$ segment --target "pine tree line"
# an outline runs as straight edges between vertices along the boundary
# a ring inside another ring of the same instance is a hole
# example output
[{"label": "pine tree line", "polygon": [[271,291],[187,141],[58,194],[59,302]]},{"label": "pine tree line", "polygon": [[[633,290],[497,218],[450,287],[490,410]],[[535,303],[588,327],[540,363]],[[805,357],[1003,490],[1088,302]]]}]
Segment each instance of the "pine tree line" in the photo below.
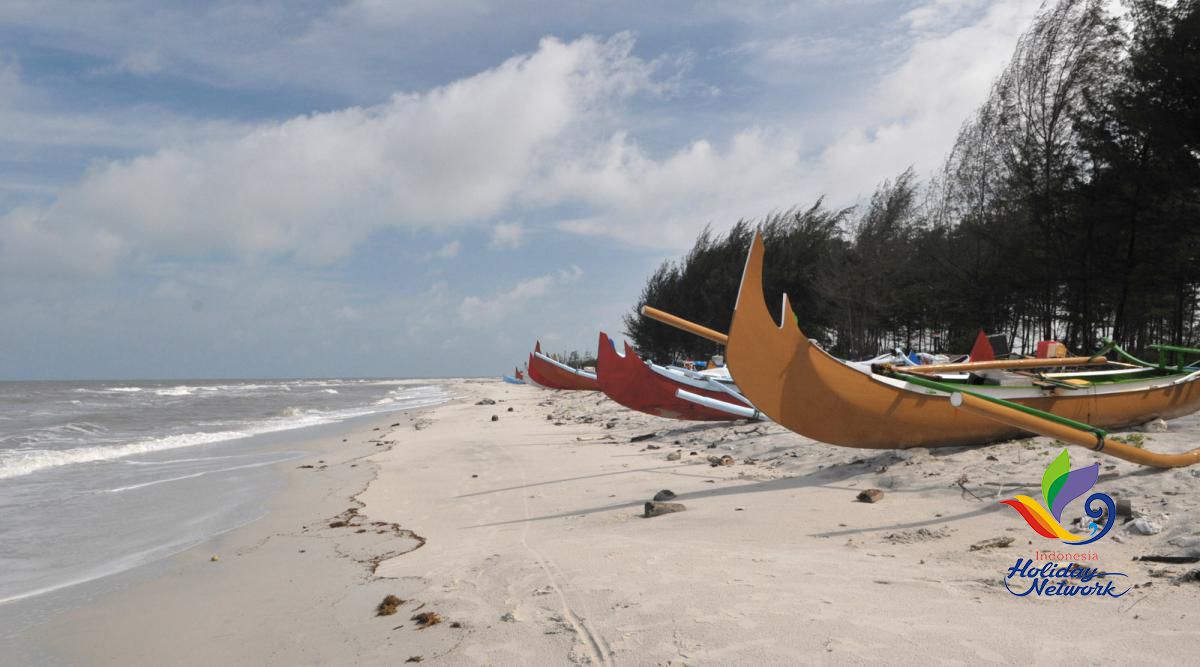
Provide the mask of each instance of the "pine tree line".
[{"label": "pine tree line", "polygon": [[1200,214],[1200,0],[1129,0],[1119,16],[1095,0],[1063,0],[1039,13],[985,103],[963,126],[941,173],[923,184],[911,169],[880,185],[864,206],[831,210],[823,201],[756,220],[741,220],[723,235],[705,229],[685,258],[661,265],[649,278],[634,312],[625,317],[626,331],[641,353],[659,359],[704,356],[718,351],[715,345],[641,317],[636,310],[647,303],[718,330],[727,331],[746,252],[754,229],[762,231],[767,248],[765,287],[768,303],[775,305],[786,290],[803,329],[842,357],[864,357],[895,347],[965,352],[978,329],[1009,334],[1019,351],[1029,352],[1038,339],[1059,339],[1076,351],[1093,351],[1106,336],[1135,351],[1155,342],[1200,345],[1200,265],[1197,261]]}]

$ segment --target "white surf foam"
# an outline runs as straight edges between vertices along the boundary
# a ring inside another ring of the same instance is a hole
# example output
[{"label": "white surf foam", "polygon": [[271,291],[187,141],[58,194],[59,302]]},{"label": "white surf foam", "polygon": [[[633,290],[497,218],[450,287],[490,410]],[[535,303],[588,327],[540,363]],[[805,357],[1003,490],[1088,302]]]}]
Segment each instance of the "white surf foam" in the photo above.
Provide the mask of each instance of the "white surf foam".
[{"label": "white surf foam", "polygon": [[387,404],[387,409],[372,408],[348,409],[324,413],[293,408],[286,409],[280,418],[246,425],[243,429],[180,434],[126,444],[91,446],[52,450],[44,449],[0,450],[0,479],[16,477],[59,466],[106,461],[130,456],[250,437],[256,435],[326,424],[395,410],[426,407],[448,401],[451,397],[435,387],[430,387],[431,391],[417,392],[412,396],[397,396]]}]

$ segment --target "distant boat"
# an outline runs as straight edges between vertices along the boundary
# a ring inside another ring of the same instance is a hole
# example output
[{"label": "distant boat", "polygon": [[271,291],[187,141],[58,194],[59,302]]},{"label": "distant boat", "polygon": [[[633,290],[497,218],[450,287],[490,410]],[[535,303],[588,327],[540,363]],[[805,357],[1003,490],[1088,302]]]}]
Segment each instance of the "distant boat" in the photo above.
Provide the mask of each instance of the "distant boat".
[{"label": "distant boat", "polygon": [[522,371],[518,368],[514,368],[514,375],[504,375],[503,380],[508,383],[513,384],[526,384]]},{"label": "distant boat", "polygon": [[[659,366],[643,361],[627,342],[624,346],[624,355],[618,352],[614,341],[601,331],[599,337],[597,371],[600,388],[609,398],[623,406],[640,412],[673,419],[705,421],[730,421],[754,416],[757,412],[737,391],[732,384],[725,385],[718,380],[693,372]],[[676,395],[682,390],[684,395]]]},{"label": "distant boat", "polygon": [[537,386],[550,389],[600,391],[600,387],[595,373],[575,369],[555,360],[541,352],[540,341],[535,344],[535,350],[530,354],[527,369],[527,380]]}]

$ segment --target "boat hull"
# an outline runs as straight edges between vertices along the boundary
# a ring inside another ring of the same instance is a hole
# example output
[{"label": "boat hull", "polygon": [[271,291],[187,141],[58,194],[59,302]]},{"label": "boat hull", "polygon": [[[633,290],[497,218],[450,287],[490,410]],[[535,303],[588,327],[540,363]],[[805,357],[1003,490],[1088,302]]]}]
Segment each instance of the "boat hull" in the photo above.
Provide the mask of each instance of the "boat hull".
[{"label": "boat hull", "polygon": [[550,389],[600,391],[599,383],[595,375],[574,369],[559,363],[540,352],[540,341],[535,347],[535,351],[530,354],[527,367],[527,379],[539,386]]},{"label": "boat hull", "polygon": [[[947,395],[847,365],[819,348],[800,330],[785,295],[782,307],[782,326],[776,325],[765,304],[762,286],[763,243],[756,236],[748,256],[728,339],[727,362],[741,391],[760,411],[790,430],[822,442],[856,448],[940,447],[980,444],[1030,435],[1024,431],[952,406]],[[1106,429],[1137,425],[1156,418],[1170,419],[1200,410],[1200,387],[1195,376],[1151,379],[1126,386],[1093,387],[1075,390],[1033,387],[1018,389],[1004,387],[972,386],[971,391],[1001,397],[1024,405]]]},{"label": "boat hull", "polygon": [[671,419],[702,421],[728,421],[742,419],[737,415],[716,410],[679,398],[675,393],[681,389],[709,398],[741,407],[746,406],[734,402],[730,395],[678,382],[652,370],[637,355],[630,345],[626,342],[624,355],[617,352],[614,342],[604,333],[600,333],[597,360],[597,376],[601,390],[612,400],[625,407],[641,412]]}]

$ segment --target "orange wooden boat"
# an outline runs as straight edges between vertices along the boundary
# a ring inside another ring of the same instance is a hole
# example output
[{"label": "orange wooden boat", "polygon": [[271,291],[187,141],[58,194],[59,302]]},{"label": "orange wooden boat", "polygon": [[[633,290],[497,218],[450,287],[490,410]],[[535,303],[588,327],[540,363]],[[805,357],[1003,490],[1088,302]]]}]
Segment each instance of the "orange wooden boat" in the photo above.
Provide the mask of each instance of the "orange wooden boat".
[{"label": "orange wooden boat", "polygon": [[[690,332],[727,343],[726,360],[741,391],[763,413],[786,428],[813,439],[841,446],[879,449],[956,446],[987,443],[1036,433],[1054,437],[1144,465],[1171,467],[1200,463],[1200,448],[1181,454],[1156,454],[1111,439],[1103,429],[1134,426],[1156,418],[1171,419],[1200,410],[1200,370],[1180,364],[1153,366],[1124,354],[1136,364],[1114,369],[1040,374],[1025,385],[990,386],[938,381],[889,365],[850,364],[835,358],[813,343],[801,330],[785,294],[779,326],[770,315],[762,291],[764,245],[756,233],[748,256],[728,337],[680,320]],[[973,364],[947,364],[927,371],[954,372],[1019,368],[1024,372],[1053,365],[1093,367],[1107,361],[1098,356],[1051,360],[986,361]],[[1163,349],[1195,354],[1200,351],[1159,346]]]},{"label": "orange wooden boat", "polygon": [[600,391],[600,386],[595,374],[573,368],[555,360],[541,352],[540,341],[535,344],[535,350],[530,354],[527,368],[526,379],[537,386],[550,389]]},{"label": "orange wooden boat", "polygon": [[[597,363],[597,376],[601,390],[612,400],[627,408],[666,418],[703,421],[728,421],[742,419],[747,405],[737,400],[731,393],[712,388],[712,382],[690,378],[682,374],[648,364],[642,360],[627,342],[624,346],[624,355],[618,353],[614,342],[602,331],[599,336]],[[677,396],[679,389],[730,405],[735,411],[714,409]]]}]

